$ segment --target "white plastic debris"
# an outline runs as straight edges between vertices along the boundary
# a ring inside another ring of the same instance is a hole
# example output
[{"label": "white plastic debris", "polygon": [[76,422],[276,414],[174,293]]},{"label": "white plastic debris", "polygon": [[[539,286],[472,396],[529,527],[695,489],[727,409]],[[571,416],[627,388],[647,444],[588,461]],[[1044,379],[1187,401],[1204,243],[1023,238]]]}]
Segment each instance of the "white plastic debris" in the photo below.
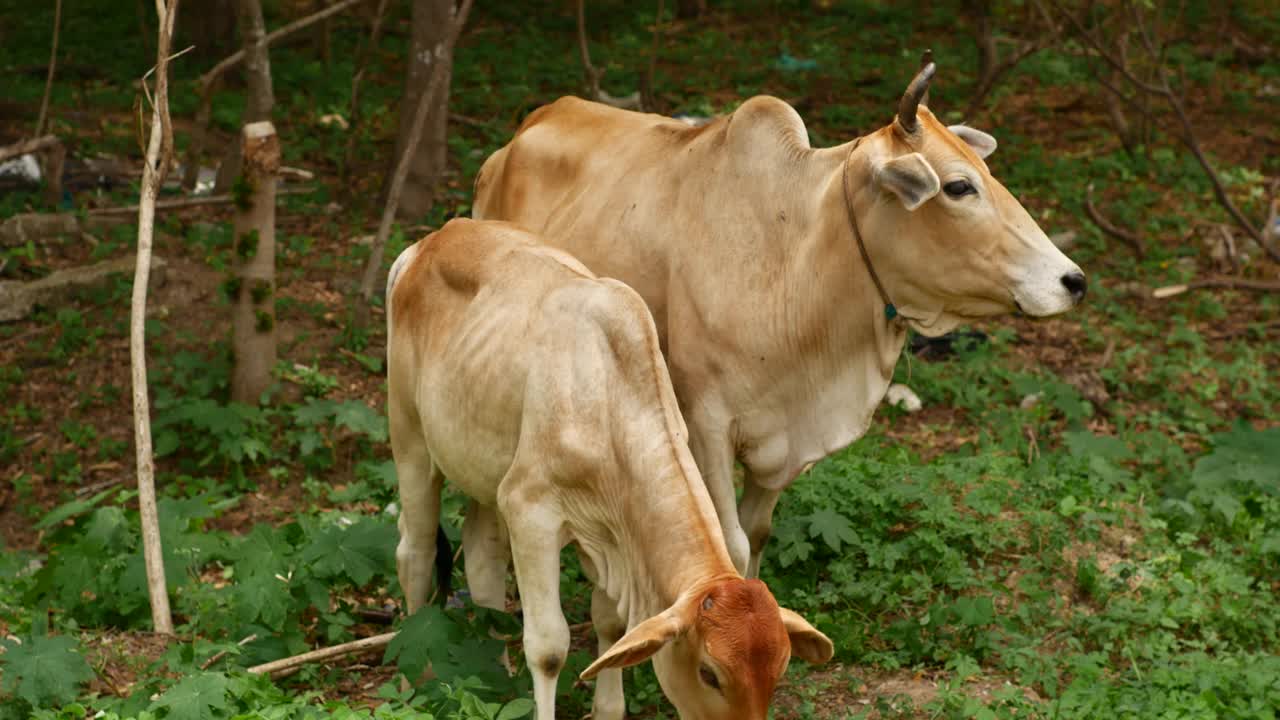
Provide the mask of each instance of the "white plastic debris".
[{"label": "white plastic debris", "polygon": [[43,180],[39,162],[34,154],[26,154],[0,163],[0,177],[7,178],[14,178],[32,184],[38,184]]},{"label": "white plastic debris", "polygon": [[341,114],[334,113],[322,115],[319,119],[319,124],[326,126],[335,126],[342,130],[349,130],[349,123]]},{"label": "white plastic debris", "polygon": [[906,385],[900,384],[892,384],[888,389],[886,396],[886,401],[891,405],[900,407],[911,414],[922,409],[922,401],[914,391]]}]

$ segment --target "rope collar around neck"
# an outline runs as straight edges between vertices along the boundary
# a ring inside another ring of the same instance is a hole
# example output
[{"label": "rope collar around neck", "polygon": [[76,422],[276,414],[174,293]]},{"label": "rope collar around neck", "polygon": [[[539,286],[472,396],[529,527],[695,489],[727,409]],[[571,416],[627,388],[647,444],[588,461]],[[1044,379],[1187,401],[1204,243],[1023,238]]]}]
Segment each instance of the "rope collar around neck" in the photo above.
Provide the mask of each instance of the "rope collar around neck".
[{"label": "rope collar around neck", "polygon": [[900,316],[896,307],[890,299],[875,270],[861,234],[852,205],[848,181],[849,167],[853,153],[864,138],[858,137],[854,141],[842,170],[843,195],[848,216],[860,253],[871,279],[884,305],[884,313],[887,320],[891,322]]}]

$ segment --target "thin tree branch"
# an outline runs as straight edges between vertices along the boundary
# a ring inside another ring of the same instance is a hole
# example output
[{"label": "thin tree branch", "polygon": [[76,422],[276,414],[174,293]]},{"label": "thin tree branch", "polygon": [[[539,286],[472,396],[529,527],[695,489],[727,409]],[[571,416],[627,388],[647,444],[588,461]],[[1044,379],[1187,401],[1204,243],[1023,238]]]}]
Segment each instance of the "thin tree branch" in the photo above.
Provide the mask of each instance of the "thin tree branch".
[{"label": "thin tree branch", "polygon": [[600,96],[600,77],[603,71],[598,71],[591,62],[585,26],[585,0],[577,0],[576,4],[577,20],[577,36],[581,61],[586,75],[588,89],[593,100]]},{"label": "thin tree branch", "polygon": [[171,157],[171,122],[168,105],[168,73],[169,51],[179,0],[155,0],[159,20],[156,74],[156,88],[150,136],[144,167],[138,221],[138,249],[132,293],[130,346],[139,500],[146,569],[154,630],[158,634],[172,636],[173,630],[157,514],[145,350],[145,314],[154,229],[156,199]]},{"label": "thin tree branch", "polygon": [[[264,40],[265,45],[269,46],[275,42],[345,10],[350,7],[368,0],[343,0],[322,10],[281,27],[265,35]],[[245,51],[243,47],[225,58],[204,74],[197,81],[197,85],[203,90],[208,87],[224,73],[241,62],[245,59]]]},{"label": "thin tree branch", "polygon": [[330,647],[324,648],[262,664],[248,668],[247,672],[254,674],[267,674],[275,676],[284,674],[308,663],[321,661],[357,652],[386,647],[395,636],[395,631]]},{"label": "thin tree branch", "polygon": [[1139,259],[1143,258],[1145,253],[1142,239],[1137,233],[1118,227],[1104,217],[1093,202],[1093,185],[1089,184],[1086,191],[1085,206],[1086,212],[1094,223],[1104,232],[1123,241],[1131,247]]},{"label": "thin tree branch", "polygon": [[347,137],[340,174],[344,180],[348,177],[354,156],[360,118],[360,107],[359,96],[360,86],[369,64],[377,49],[389,0],[379,0],[368,41],[362,49],[352,81],[349,105]]},{"label": "thin tree branch", "polygon": [[360,289],[360,302],[357,308],[357,324],[364,324],[376,281],[381,269],[385,247],[408,173],[417,142],[422,133],[431,104],[441,89],[447,70],[451,66],[455,46],[475,0],[463,0],[444,45],[440,47],[426,88],[419,99],[410,129],[408,146],[397,162],[378,230],[364,271]]},{"label": "thin tree branch", "polygon": [[[223,649],[212,656],[200,665],[200,670],[206,670],[211,666],[227,655],[229,651],[228,649]],[[256,633],[248,636],[237,642],[237,646],[241,647],[258,639],[258,635]]]},{"label": "thin tree branch", "polygon": [[44,131],[48,115],[48,111],[57,61],[57,53],[59,41],[62,0],[56,0],[55,11],[51,49],[45,88],[34,134],[39,137]]},{"label": "thin tree branch", "polygon": [[654,84],[654,78],[662,34],[664,10],[664,0],[658,0],[651,47],[642,93],[644,109],[651,112],[656,112],[656,98],[657,94]]}]

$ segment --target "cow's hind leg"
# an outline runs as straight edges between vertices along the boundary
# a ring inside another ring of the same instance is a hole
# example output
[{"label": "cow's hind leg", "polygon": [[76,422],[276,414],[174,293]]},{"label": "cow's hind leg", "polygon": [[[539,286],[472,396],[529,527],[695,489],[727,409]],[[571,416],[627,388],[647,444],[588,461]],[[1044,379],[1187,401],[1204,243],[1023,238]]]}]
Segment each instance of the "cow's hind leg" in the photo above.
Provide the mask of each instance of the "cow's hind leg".
[{"label": "cow's hind leg", "polygon": [[398,577],[406,599],[406,612],[411,614],[427,602],[430,594],[432,574],[436,557],[437,534],[439,525],[441,494],[444,478],[432,461],[423,440],[411,438],[404,442],[393,443],[400,496],[400,513],[398,522],[400,539],[396,552]]},{"label": "cow's hind leg", "polygon": [[750,559],[744,575],[748,578],[758,578],[764,548],[771,536],[772,515],[782,491],[769,489],[755,483],[748,476],[744,485],[744,492],[739,510],[739,514],[750,545]]},{"label": "cow's hind leg", "polygon": [[517,582],[523,609],[523,641],[527,663],[533,676],[537,720],[555,720],[555,695],[558,676],[566,660],[570,643],[570,633],[560,603],[560,559],[562,519],[558,510],[548,502],[543,481],[530,477],[509,477],[503,480],[503,487],[515,487],[511,491],[500,493],[499,508],[508,525]]}]

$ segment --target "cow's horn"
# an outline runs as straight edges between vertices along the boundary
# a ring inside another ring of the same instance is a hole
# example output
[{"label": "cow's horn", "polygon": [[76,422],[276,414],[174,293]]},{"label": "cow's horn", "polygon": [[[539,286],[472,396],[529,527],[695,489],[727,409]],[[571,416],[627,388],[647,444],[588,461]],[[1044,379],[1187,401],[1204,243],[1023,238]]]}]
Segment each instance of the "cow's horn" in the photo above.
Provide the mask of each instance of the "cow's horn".
[{"label": "cow's horn", "polygon": [[929,83],[936,70],[936,66],[929,58],[930,53],[926,53],[926,63],[909,85],[900,102],[898,114],[898,121],[904,130],[910,133],[914,133],[918,127],[917,118],[917,111],[918,107],[927,95]]}]

